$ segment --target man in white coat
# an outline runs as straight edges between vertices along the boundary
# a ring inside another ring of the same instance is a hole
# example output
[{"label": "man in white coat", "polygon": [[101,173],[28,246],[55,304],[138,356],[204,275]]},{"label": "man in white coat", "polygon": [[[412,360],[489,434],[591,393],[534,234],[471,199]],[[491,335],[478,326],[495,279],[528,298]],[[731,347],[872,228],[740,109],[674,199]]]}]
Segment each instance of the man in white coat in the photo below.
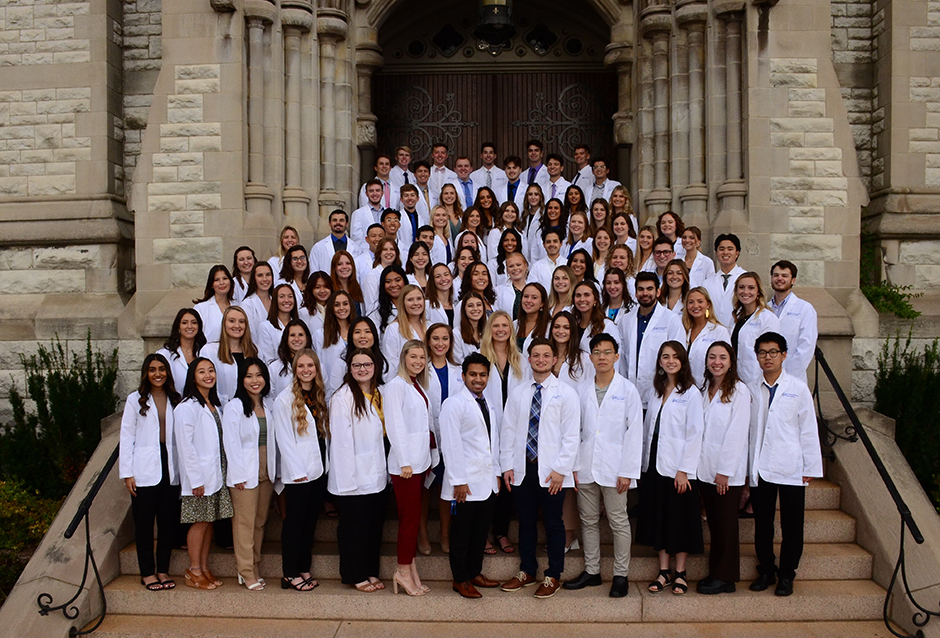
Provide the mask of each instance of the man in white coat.
[{"label": "man in white coat", "polygon": [[396,164],[390,169],[389,180],[394,191],[399,191],[401,186],[407,184],[416,184],[416,179],[415,175],[409,168],[412,157],[412,152],[409,146],[400,146],[395,151],[395,156]]},{"label": "man in white coat", "polygon": [[499,429],[495,412],[482,396],[489,378],[490,362],[482,355],[475,352],[466,357],[462,365],[463,388],[455,391],[442,404],[439,421],[441,439],[440,444],[445,468],[441,493],[441,499],[451,500],[450,546],[449,559],[453,577],[453,589],[465,598],[482,598],[476,587],[497,587],[499,583],[481,574],[487,536],[491,525],[494,504],[499,488]]},{"label": "man in white coat", "polygon": [[524,210],[526,185],[521,178],[522,168],[522,161],[520,157],[511,155],[506,158],[504,164],[506,180],[501,188],[495,190],[497,200],[501,205],[507,201],[512,201],[516,204],[520,211]]},{"label": "man in white coat", "polygon": [[539,140],[531,139],[526,144],[528,162],[528,166],[522,176],[522,180],[526,185],[537,184],[544,188],[544,184],[549,180],[546,166],[543,163],[543,155],[544,149],[542,144]]},{"label": "man in white coat", "polygon": [[[392,165],[391,160],[387,155],[381,154],[376,157],[376,162],[375,167],[376,175],[373,179],[378,180],[382,186],[383,190],[381,204],[386,208],[390,207],[394,208],[398,206],[399,202],[398,197],[398,190],[391,181],[390,177]],[[363,184],[359,192],[358,201],[360,207],[366,206],[370,200],[367,193],[367,185],[373,180],[369,180]]]},{"label": "man in white coat", "polygon": [[780,321],[780,331],[787,341],[790,349],[784,364],[784,371],[806,383],[806,371],[813,360],[818,336],[817,313],[811,304],[797,297],[792,291],[798,272],[796,265],[787,260],[780,260],[771,267],[771,286],[774,292],[769,304],[771,309]]},{"label": "man in white coat", "polygon": [[455,169],[457,176],[457,180],[455,184],[458,193],[458,197],[463,210],[465,210],[474,204],[477,192],[481,185],[473,180],[471,176],[472,169],[472,165],[469,158],[465,156],[459,156],[455,162]]},{"label": "man in white coat", "polygon": [[548,228],[542,240],[542,244],[547,256],[537,261],[531,266],[528,279],[529,283],[540,283],[548,291],[552,290],[552,280],[555,268],[562,265],[566,265],[566,261],[561,255],[561,247],[564,239],[562,230],[555,228]]},{"label": "man in white coat", "polygon": [[575,476],[578,487],[577,499],[582,528],[585,569],[578,577],[564,584],[564,588],[574,590],[601,584],[600,567],[600,538],[599,523],[602,497],[614,540],[614,567],[610,597],[620,598],[627,595],[631,544],[631,529],[627,512],[627,492],[640,477],[643,443],[643,416],[641,399],[634,384],[615,372],[620,348],[615,337],[601,332],[590,340],[590,358],[595,371],[595,378],[586,380],[580,388],[582,424],[579,463]]},{"label": "man in white coat", "polygon": [[500,464],[503,468],[504,482],[513,494],[519,519],[519,551],[521,563],[519,573],[500,587],[504,591],[515,591],[537,583],[538,566],[536,557],[538,517],[541,510],[548,545],[548,567],[535,594],[536,598],[549,598],[558,591],[563,570],[566,538],[562,513],[566,489],[575,487],[574,476],[579,449],[580,429],[579,401],[575,390],[551,374],[557,358],[551,345],[545,338],[535,337],[528,348],[528,359],[532,372],[532,381],[518,386],[506,403],[501,426]]},{"label": "man in white coat", "polygon": [[496,165],[496,161],[497,155],[495,145],[491,142],[483,142],[480,153],[481,167],[472,172],[470,176],[474,183],[480,186],[485,186],[490,188],[497,193],[506,186],[508,180],[504,171]]},{"label": "man in white coat", "polygon": [[592,160],[592,164],[593,179],[584,184],[579,184],[583,191],[585,200],[588,206],[596,199],[601,198],[609,201],[612,192],[615,187],[620,185],[620,182],[614,180],[608,179],[609,167],[605,158],[599,157]]},{"label": "man in white coat", "polygon": [[446,167],[446,162],[449,155],[449,150],[447,145],[443,143],[436,143],[432,145],[432,152],[431,156],[432,160],[429,183],[432,195],[436,200],[439,196],[442,188],[445,183],[457,184],[457,174],[452,170]]},{"label": "man in white coat", "polygon": [[341,209],[335,209],[330,213],[329,224],[331,232],[328,236],[314,244],[310,252],[311,272],[322,271],[329,274],[332,260],[335,253],[341,250],[347,251],[355,257],[361,247],[353,244],[346,234],[349,219],[347,213]]},{"label": "man in white coat", "polygon": [[355,210],[351,217],[349,232],[350,237],[358,248],[357,252],[366,252],[366,235],[370,226],[381,221],[381,215],[384,209],[382,202],[383,190],[381,180],[370,180],[365,186],[368,200],[367,204]]},{"label": "man in white coat", "polygon": [[564,164],[564,160],[562,156],[558,154],[552,153],[547,156],[545,166],[549,178],[542,184],[543,194],[545,201],[555,198],[564,201],[567,188],[571,185],[562,175]]},{"label": "man in white coat", "polygon": [[718,271],[705,280],[704,286],[709,293],[718,321],[730,330],[734,327],[734,322],[732,314],[735,285],[738,277],[746,272],[743,268],[736,264],[741,251],[740,239],[735,234],[720,234],[715,240],[714,245]]},{"label": "man in white coat", "polygon": [[574,153],[574,157],[577,167],[577,171],[571,180],[571,184],[579,186],[583,191],[586,186],[590,184],[593,178],[593,170],[591,164],[591,150],[590,146],[586,144],[575,146]]},{"label": "man in white coat", "polygon": [[645,410],[653,391],[653,380],[656,368],[656,358],[660,347],[665,341],[672,340],[684,341],[684,333],[680,317],[658,302],[656,298],[659,282],[655,273],[643,272],[637,274],[635,281],[637,305],[628,312],[619,322],[622,338],[621,343],[625,344],[625,355],[620,365],[621,373],[635,385],[640,394]]},{"label": "man in white coat", "polygon": [[[805,383],[784,371],[784,364],[787,358],[787,341],[780,333],[766,332],[756,339],[754,349],[763,372],[763,380],[752,404],[750,470],[751,499],[754,511],[755,527],[755,549],[758,560],[758,577],[750,586],[751,591],[764,591],[776,582],[775,595],[788,597],[793,591],[793,583],[803,550],[805,487],[812,479],[822,477],[823,473],[820,445],[812,395]],[[774,522],[778,493],[780,502],[781,545],[779,570],[775,565],[774,546]]]}]

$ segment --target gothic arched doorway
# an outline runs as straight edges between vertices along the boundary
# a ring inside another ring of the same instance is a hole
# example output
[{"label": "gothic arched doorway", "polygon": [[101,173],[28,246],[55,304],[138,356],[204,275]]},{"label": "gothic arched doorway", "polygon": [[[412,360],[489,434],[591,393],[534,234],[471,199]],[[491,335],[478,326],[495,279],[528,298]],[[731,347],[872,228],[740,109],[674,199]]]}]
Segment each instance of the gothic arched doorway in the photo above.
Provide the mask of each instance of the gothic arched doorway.
[{"label": "gothic arched doorway", "polygon": [[547,152],[560,152],[573,167],[574,146],[587,142],[595,154],[615,159],[612,115],[617,109],[616,75],[604,67],[605,46],[609,40],[609,27],[586,2],[552,3],[550,12],[539,0],[515,0],[513,12],[517,33],[510,43],[495,52],[485,48],[471,34],[478,21],[477,2],[450,0],[432,3],[407,0],[398,6],[379,31],[386,66],[374,77],[374,99],[379,149],[389,151],[402,144],[411,146],[416,160],[429,158],[432,142],[446,141],[453,155],[467,155],[476,160],[481,142],[494,141],[501,157],[516,153],[524,157],[525,141],[531,138],[541,139]]}]

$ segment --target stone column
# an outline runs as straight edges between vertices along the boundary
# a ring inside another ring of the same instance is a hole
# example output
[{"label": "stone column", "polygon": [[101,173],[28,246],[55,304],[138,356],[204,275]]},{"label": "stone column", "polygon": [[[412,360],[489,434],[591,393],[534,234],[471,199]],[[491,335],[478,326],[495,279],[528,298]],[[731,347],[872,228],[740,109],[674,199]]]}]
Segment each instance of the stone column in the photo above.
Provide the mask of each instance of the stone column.
[{"label": "stone column", "polygon": [[320,48],[320,69],[321,91],[320,129],[321,187],[318,200],[319,214],[326,217],[332,209],[344,206],[344,200],[337,188],[336,84],[337,66],[337,47],[345,40],[348,30],[345,12],[337,8],[321,7],[317,9],[317,31]]},{"label": "stone column", "polygon": [[360,167],[360,180],[364,181],[373,175],[377,137],[376,125],[377,117],[372,111],[372,79],[375,71],[384,65],[384,59],[377,43],[377,34],[376,29],[360,27],[358,31],[358,42],[355,53],[355,59],[358,88],[358,105],[355,141],[359,151]]},{"label": "stone column", "polygon": [[705,33],[708,8],[706,3],[694,1],[677,4],[676,21],[687,29],[688,92],[688,183],[679,196],[681,207],[681,214],[686,225],[696,225],[704,230],[708,227],[707,210],[708,190],[705,181]]},{"label": "stone column", "polygon": [[656,216],[670,209],[672,199],[669,187],[669,160],[670,150],[669,55],[670,38],[673,22],[669,7],[665,5],[654,5],[642,13],[641,30],[644,36],[651,36],[652,43],[653,123],[654,127],[653,150],[653,190],[646,196],[645,201],[649,216]]},{"label": "stone column", "polygon": [[639,65],[639,106],[638,110],[639,130],[637,138],[637,196],[634,205],[638,219],[642,226],[648,218],[648,212],[646,206],[646,199],[654,187],[654,143],[653,139],[654,133],[653,107],[654,105],[651,54],[652,47],[650,41],[644,38],[640,40]]},{"label": "stone column", "polygon": [[284,212],[290,225],[299,219],[307,221],[311,196],[303,186],[302,172],[301,168],[304,150],[301,143],[301,87],[302,83],[301,60],[301,40],[313,27],[313,17],[311,12],[304,8],[282,8],[282,24],[284,31],[285,69],[285,183],[283,191]]},{"label": "stone column", "polygon": [[618,149],[618,165],[619,173],[616,178],[624,184],[629,184],[628,180],[631,176],[629,165],[629,151],[628,146],[633,144],[636,136],[633,114],[632,93],[633,47],[632,43],[615,40],[617,28],[612,30],[612,42],[606,48],[605,65],[612,66],[617,70],[618,102],[618,111],[613,115],[614,125],[614,139]]},{"label": "stone column", "polygon": [[732,211],[739,211],[746,216],[745,201],[747,190],[744,179],[743,170],[742,125],[742,28],[745,4],[740,0],[726,0],[715,5],[716,14],[725,22],[725,80],[727,101],[726,152],[726,179],[717,192],[721,214]]},{"label": "stone column", "polygon": [[264,33],[266,26],[272,23],[276,16],[276,8],[265,0],[250,0],[245,2],[244,11],[248,36],[248,88],[247,107],[248,129],[248,177],[244,191],[244,195],[249,225],[263,227],[272,217],[272,204],[275,195],[266,180],[264,167],[265,159],[264,109],[265,95],[264,85],[265,59]]}]

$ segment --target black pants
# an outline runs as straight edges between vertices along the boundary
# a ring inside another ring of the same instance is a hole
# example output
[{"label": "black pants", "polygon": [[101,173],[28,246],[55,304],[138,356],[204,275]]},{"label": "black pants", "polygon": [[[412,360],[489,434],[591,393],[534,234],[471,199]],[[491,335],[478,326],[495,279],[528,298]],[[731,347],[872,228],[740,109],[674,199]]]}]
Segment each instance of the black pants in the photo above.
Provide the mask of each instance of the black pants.
[{"label": "black pants", "polygon": [[739,511],[739,507],[743,486],[729,486],[725,495],[719,495],[715,485],[700,481],[698,484],[702,502],[704,506],[711,537],[709,557],[709,575],[724,582],[737,582],[740,578]]},{"label": "black pants", "polygon": [[312,548],[317,521],[326,491],[327,477],[326,473],[317,479],[306,483],[290,483],[285,485],[284,490],[286,513],[282,526],[281,538],[282,550],[282,573],[284,577],[293,578],[310,571],[312,556]]},{"label": "black pants", "polygon": [[511,517],[515,507],[512,493],[507,489],[504,481],[500,477],[500,492],[496,496],[493,514],[492,531],[496,538],[507,536]]},{"label": "black pants", "polygon": [[373,577],[379,577],[380,552],[386,507],[387,490],[372,494],[349,496],[334,496],[335,502],[339,515],[337,531],[341,581],[345,584],[355,585]]},{"label": "black pants", "polygon": [[487,536],[491,525],[496,499],[496,494],[492,494],[485,500],[452,504],[452,513],[450,525],[450,547],[449,560],[454,582],[460,583],[468,581],[481,573]]},{"label": "black pants", "polygon": [[[160,483],[154,486],[136,488],[137,496],[132,498],[132,511],[135,527],[135,539],[140,575],[145,577],[160,573],[166,574],[169,570],[171,554],[180,520],[180,487],[169,483],[168,457],[166,445],[161,443],[161,455],[162,477]],[[158,528],[156,551],[156,565],[154,558],[154,520]]]},{"label": "black pants", "polygon": [[[772,574],[776,571],[778,576],[783,579],[794,579],[800,561],[803,549],[803,539],[805,496],[805,486],[780,485],[768,482],[761,478],[757,487],[751,489],[751,500],[754,512],[755,526],[755,549],[758,560],[758,570],[761,575]],[[780,500],[780,512],[782,539],[779,570],[775,568],[775,559],[773,546],[774,538],[774,521],[778,492]]]},{"label": "black pants", "polygon": [[519,538],[518,543],[521,562],[521,570],[531,576],[537,576],[538,566],[536,556],[538,534],[536,530],[541,509],[547,540],[548,556],[549,560],[545,575],[558,579],[564,570],[565,543],[566,539],[563,518],[563,508],[566,492],[564,488],[554,495],[549,494],[547,486],[540,485],[537,462],[527,462],[525,476],[521,484],[513,489],[519,521]]}]

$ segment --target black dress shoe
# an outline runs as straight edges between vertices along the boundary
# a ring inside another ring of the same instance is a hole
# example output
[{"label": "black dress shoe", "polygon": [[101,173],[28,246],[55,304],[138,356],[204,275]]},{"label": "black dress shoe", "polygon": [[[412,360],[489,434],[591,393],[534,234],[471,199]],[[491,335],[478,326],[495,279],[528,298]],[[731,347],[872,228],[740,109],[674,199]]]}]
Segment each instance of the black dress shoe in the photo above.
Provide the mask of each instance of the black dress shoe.
[{"label": "black dress shoe", "polygon": [[774,574],[764,574],[759,576],[756,580],[754,580],[750,586],[750,591],[764,591],[776,583],[776,578]]},{"label": "black dress shoe", "polygon": [[793,580],[786,578],[780,578],[775,590],[775,596],[790,596],[793,592]]},{"label": "black dress shoe", "polygon": [[734,582],[727,582],[711,577],[701,580],[697,583],[696,590],[699,594],[710,595],[724,593],[732,593],[736,591],[736,586]]},{"label": "black dress shoe", "polygon": [[565,582],[562,587],[567,590],[579,590],[589,586],[598,586],[602,584],[602,580],[600,574],[590,574],[584,570],[579,576],[572,580]]},{"label": "black dress shoe", "polygon": [[628,593],[629,583],[628,578],[624,576],[614,576],[613,579],[609,594],[610,597],[615,598],[625,597]]}]

